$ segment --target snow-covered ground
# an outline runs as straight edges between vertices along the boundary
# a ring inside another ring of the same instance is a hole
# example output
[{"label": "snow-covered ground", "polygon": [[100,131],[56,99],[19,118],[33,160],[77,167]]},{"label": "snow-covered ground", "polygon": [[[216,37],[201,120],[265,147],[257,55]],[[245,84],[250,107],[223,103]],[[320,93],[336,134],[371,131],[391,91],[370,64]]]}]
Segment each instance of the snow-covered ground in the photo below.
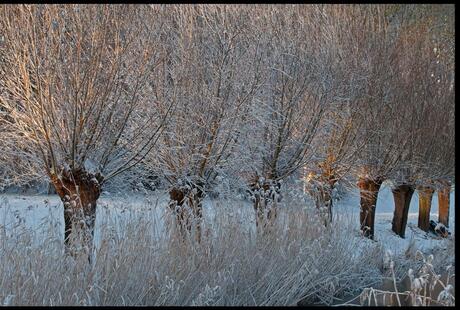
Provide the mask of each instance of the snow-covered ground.
[{"label": "snow-covered ground", "polygon": [[[57,233],[63,231],[63,206],[58,196],[38,195],[22,195],[6,194],[0,196],[0,226],[5,227],[7,232],[16,226],[31,228],[36,231],[36,238],[40,239],[42,229],[49,226],[41,224],[52,221]],[[418,212],[418,192],[414,193],[410,206],[408,224],[406,231],[406,238],[401,238],[392,232],[391,225],[394,208],[393,197],[389,186],[383,186],[379,193],[376,213],[375,240],[396,254],[404,251],[413,238],[417,248],[428,252],[435,247],[443,247],[443,240],[431,234],[426,233],[417,228]],[[167,194],[148,196],[118,196],[102,195],[98,202],[98,209],[96,219],[96,240],[98,240],[98,227],[110,217],[110,222],[115,224],[113,228],[119,231],[120,225],[116,223],[134,221],[140,218],[153,220],[155,229],[159,234],[164,229],[167,200]],[[230,215],[238,217],[241,221],[248,223],[248,229],[255,229],[253,208],[249,202],[240,200],[231,201],[206,199],[204,204],[205,230],[207,225],[212,226],[214,215],[227,207]],[[354,236],[359,235],[359,191],[353,191],[334,204],[334,215],[336,219],[347,219],[355,222],[356,230]],[[450,221],[449,229],[454,236],[455,197],[454,192],[451,192]],[[431,219],[438,220],[438,198],[436,193],[432,200]]]},{"label": "snow-covered ground", "polygon": [[[444,240],[422,230],[417,227],[419,198],[417,190],[414,193],[411,200],[407,225],[404,239],[395,234],[391,229],[394,210],[394,202],[391,190],[389,186],[384,184],[379,192],[376,210],[375,229],[374,227],[375,240],[382,243],[385,248],[390,250],[394,253],[400,253],[406,250],[412,238],[414,239],[416,248],[427,252],[436,247],[443,247]],[[359,225],[359,191],[348,192],[348,195],[339,201],[335,209],[339,216],[345,214],[352,214],[357,226]],[[455,192],[451,190],[450,197],[449,230],[454,236],[455,224]],[[432,199],[432,204],[430,214],[430,219],[438,221],[438,196],[436,192]]]}]

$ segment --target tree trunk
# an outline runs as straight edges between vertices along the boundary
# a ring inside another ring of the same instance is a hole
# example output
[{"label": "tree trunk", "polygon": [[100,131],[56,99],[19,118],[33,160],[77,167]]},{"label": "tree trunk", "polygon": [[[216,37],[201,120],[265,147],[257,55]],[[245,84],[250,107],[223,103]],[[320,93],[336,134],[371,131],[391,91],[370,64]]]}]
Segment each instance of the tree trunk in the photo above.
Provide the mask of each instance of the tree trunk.
[{"label": "tree trunk", "polygon": [[392,223],[392,230],[401,237],[405,239],[405,231],[407,223],[409,208],[411,199],[414,192],[414,187],[409,185],[401,185],[392,190],[394,198],[395,208],[394,215]]},{"label": "tree trunk", "polygon": [[438,191],[438,202],[439,210],[438,221],[448,227],[449,221],[450,196],[450,184],[446,182],[441,190]]},{"label": "tree trunk", "polygon": [[272,206],[269,205],[269,202],[265,195],[259,192],[255,192],[257,193],[254,193],[254,203],[253,205],[255,213],[256,223],[256,227],[265,228],[269,222],[274,220],[276,217],[276,209],[272,210]]},{"label": "tree trunk", "polygon": [[374,233],[375,211],[377,200],[379,190],[382,183],[380,179],[373,180],[368,178],[360,178],[358,182],[358,186],[360,189],[360,197],[361,195],[360,204],[361,209],[360,212],[360,217],[361,229],[363,232],[364,236],[374,240]]},{"label": "tree trunk", "polygon": [[328,181],[323,189],[324,192],[322,197],[323,197],[324,204],[327,209],[327,216],[325,225],[327,226],[328,224],[332,222],[332,217],[333,199],[332,195],[334,188],[334,186],[335,182]]},{"label": "tree trunk", "polygon": [[[335,184],[337,180],[331,168],[328,168],[320,174],[316,174],[315,172],[311,172],[308,176],[308,181],[310,184],[308,188],[304,184],[304,193],[306,190],[315,201],[315,205],[324,221],[324,225],[327,226],[332,220],[332,211],[333,203],[332,196]],[[321,167],[321,165],[320,168],[325,169]]]},{"label": "tree trunk", "polygon": [[271,224],[276,220],[277,216],[277,202],[273,201],[272,201],[268,207],[267,218],[267,222]]},{"label": "tree trunk", "polygon": [[254,202],[253,207],[254,207],[256,223],[256,227],[258,227],[262,224],[264,223],[264,207],[260,204],[262,204],[261,198],[259,193],[255,193],[257,194],[254,194]]},{"label": "tree trunk", "polygon": [[53,183],[51,182],[48,183],[47,195],[53,195],[57,194]]},{"label": "tree trunk", "polygon": [[170,190],[170,206],[173,210],[175,212],[177,221],[181,235],[185,238],[186,230],[191,234],[192,227],[192,223],[195,223],[196,233],[196,240],[201,243],[201,232],[202,210],[202,201],[204,197],[204,193],[199,187],[195,187],[191,190],[184,187],[175,187]]},{"label": "tree trunk", "polygon": [[253,205],[255,213],[256,223],[256,227],[263,226],[264,228],[268,225],[273,224],[277,217],[278,212],[277,207],[278,202],[281,200],[281,183],[268,179],[261,184],[258,178],[255,182],[249,185],[254,200]]},{"label": "tree trunk", "polygon": [[[89,258],[92,251],[93,244],[97,199],[99,198],[101,191],[100,183],[103,179],[100,174],[94,175],[85,171],[84,169],[75,169],[70,171],[62,171],[60,177],[54,174],[50,176],[52,182],[55,188],[56,192],[64,203],[64,217],[65,227],[64,240],[67,252],[76,254],[73,247],[80,246],[86,248]],[[72,232],[82,233],[78,237],[82,239],[75,238],[71,239]],[[76,243],[77,239],[83,241],[80,245]]]},{"label": "tree trunk", "polygon": [[[317,188],[317,192],[315,200],[316,208],[320,211],[320,216],[324,219],[323,224],[327,227],[332,220],[332,189],[331,185],[327,184],[320,183]],[[325,207],[325,211],[323,211],[324,209]]]},{"label": "tree trunk", "polygon": [[[194,194],[189,198],[189,202],[191,206],[193,215],[193,223],[194,221],[196,231],[195,232],[195,236],[198,243],[201,243],[201,238],[202,230],[201,232],[202,212],[202,204],[203,196],[201,192],[199,192]],[[189,230],[191,229],[190,227]]]},{"label": "tree trunk", "polygon": [[428,231],[430,226],[430,213],[432,198],[434,191],[432,188],[424,186],[418,186],[417,189],[419,193],[419,208],[418,227],[424,231]]},{"label": "tree trunk", "polygon": [[175,187],[171,189],[170,189],[169,193],[170,197],[170,201],[169,206],[176,216],[177,223],[179,227],[180,233],[183,237],[185,233],[186,223],[186,211],[184,205],[186,198],[186,194],[184,189]]},{"label": "tree trunk", "polygon": [[327,205],[328,211],[328,223],[331,223],[332,221],[332,214],[333,216],[332,212],[333,204],[332,196],[329,201],[328,200],[326,207]]}]

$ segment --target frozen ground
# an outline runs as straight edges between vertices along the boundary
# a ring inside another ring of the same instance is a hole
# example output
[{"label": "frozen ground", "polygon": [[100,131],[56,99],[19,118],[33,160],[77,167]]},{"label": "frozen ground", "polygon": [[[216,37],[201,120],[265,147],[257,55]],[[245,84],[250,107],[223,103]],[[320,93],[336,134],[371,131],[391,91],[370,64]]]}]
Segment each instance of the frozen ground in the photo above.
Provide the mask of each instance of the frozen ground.
[{"label": "frozen ground", "polygon": [[[410,205],[408,222],[404,239],[395,234],[391,229],[394,209],[394,203],[391,191],[388,186],[383,186],[379,193],[376,212],[375,235],[375,240],[382,243],[385,248],[390,250],[394,253],[399,253],[404,252],[413,237],[416,248],[425,252],[429,252],[436,247],[443,249],[444,244],[443,239],[437,237],[429,233],[426,233],[417,227],[419,198],[417,190],[413,195]],[[352,213],[357,226],[359,223],[359,193],[356,191],[350,193],[346,198],[339,202],[336,211],[340,213]],[[449,229],[454,237],[455,231],[455,193],[453,190],[450,195],[450,202]],[[430,219],[438,221],[438,197],[436,192],[432,200],[432,205],[430,213]]]},{"label": "frozen ground", "polygon": [[[18,195],[9,194],[0,196],[0,225],[8,231],[15,227],[26,227],[34,230],[38,242],[43,232],[43,223],[52,222],[56,232],[63,231],[63,207],[58,196],[36,195]],[[405,240],[401,238],[392,232],[391,225],[394,208],[393,198],[390,189],[385,186],[379,192],[377,207],[375,234],[375,240],[394,253],[403,253],[413,238],[417,248],[429,253],[435,247],[443,249],[444,241],[431,234],[426,233],[417,228],[418,210],[418,192],[414,193],[410,206],[408,223]],[[111,224],[116,231],[122,235],[118,223],[132,221],[139,217],[151,219],[155,224],[155,233],[160,234],[164,228],[167,202],[167,195],[144,196],[140,195],[128,197],[103,195],[98,202],[98,207],[96,223],[96,242],[98,242],[98,228],[110,217]],[[204,230],[208,228],[212,231],[213,216],[224,209],[243,222],[247,222],[248,231],[255,229],[253,208],[249,202],[236,199],[232,201],[206,199],[204,206],[204,215],[205,219]],[[352,191],[346,197],[335,203],[334,210],[335,220],[350,220],[355,223],[356,229],[353,237],[359,236],[359,196],[357,191]],[[454,192],[451,192],[450,230],[454,236],[455,197]],[[432,200],[431,219],[438,220],[438,198],[436,193]]]}]

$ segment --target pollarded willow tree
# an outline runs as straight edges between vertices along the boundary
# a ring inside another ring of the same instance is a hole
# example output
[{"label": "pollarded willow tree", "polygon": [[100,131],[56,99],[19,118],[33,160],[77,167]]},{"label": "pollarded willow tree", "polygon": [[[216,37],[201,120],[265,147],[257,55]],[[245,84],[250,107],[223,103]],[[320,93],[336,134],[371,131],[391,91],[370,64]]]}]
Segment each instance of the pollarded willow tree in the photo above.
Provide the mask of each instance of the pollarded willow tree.
[{"label": "pollarded willow tree", "polygon": [[307,173],[304,177],[305,189],[315,201],[316,207],[321,210],[324,209],[322,213],[326,225],[332,221],[334,193],[336,189],[336,185],[340,182],[342,186],[348,187],[352,187],[349,173],[354,167],[354,160],[363,142],[357,140],[358,135],[359,121],[353,115],[357,111],[353,111],[347,102],[340,103],[327,114],[326,120],[318,137],[317,140],[323,142],[316,145],[315,149],[317,153],[313,162],[305,169]]},{"label": "pollarded willow tree", "polygon": [[315,146],[315,158],[310,166],[306,166],[305,188],[314,199],[317,208],[324,208],[326,212],[325,220],[326,224],[332,219],[333,193],[339,180],[342,186],[351,187],[353,182],[350,173],[355,167],[355,162],[358,152],[363,148],[367,141],[358,135],[360,129],[364,124],[364,118],[358,117],[361,112],[361,106],[354,103],[360,93],[355,91],[363,79],[358,75],[354,63],[355,59],[347,54],[353,52],[353,43],[344,28],[348,27],[348,18],[352,11],[342,9],[341,5],[321,5],[316,9],[321,11],[320,25],[323,34],[322,39],[324,47],[332,57],[330,65],[334,92],[329,96],[330,106],[320,125],[321,129],[317,137],[318,142]]},{"label": "pollarded willow tree", "polygon": [[[391,178],[396,186],[393,190],[396,208],[392,229],[403,237],[409,204],[415,185],[422,182],[416,171],[422,167],[432,175],[436,174],[434,169],[429,169],[431,160],[422,158],[421,154],[436,155],[436,150],[432,149],[433,144],[426,144],[428,136],[432,135],[423,128],[432,121],[440,127],[442,122],[436,121],[431,113],[435,111],[434,102],[445,101],[439,93],[451,86],[453,79],[446,79],[444,86],[436,85],[430,79],[429,70],[439,71],[440,67],[430,49],[429,42],[434,33],[430,27],[422,22],[416,27],[410,23],[406,22],[408,13],[414,13],[413,8],[394,13],[394,6],[380,6],[364,7],[356,6],[358,16],[362,12],[366,17],[364,26],[355,28],[351,27],[349,33],[359,46],[351,57],[356,56],[356,60],[365,59],[358,71],[366,82],[362,88],[358,88],[357,106],[362,105],[362,113],[359,117],[365,119],[365,125],[361,129],[362,136],[366,143],[363,149],[359,154],[357,164],[359,181],[358,185],[361,190],[361,226],[366,236],[373,237],[374,220],[378,191],[383,181]],[[353,25],[353,20],[349,20],[350,25]],[[448,69],[445,73],[450,74]]]},{"label": "pollarded willow tree", "polygon": [[175,107],[161,140],[161,148],[157,154],[152,153],[147,160],[169,182],[170,206],[176,214],[181,231],[192,230],[192,221],[196,224],[196,236],[199,241],[201,234],[202,201],[206,194],[213,186],[218,176],[225,176],[226,169],[232,162],[235,147],[240,136],[239,125],[247,117],[248,105],[261,83],[260,66],[260,53],[258,33],[252,31],[249,22],[253,16],[251,7],[204,5],[183,5],[158,8],[166,25],[162,34],[166,58],[155,81],[158,89],[154,99],[165,109],[174,101]]},{"label": "pollarded willow tree", "polygon": [[318,7],[302,6],[274,6],[264,10],[255,23],[261,31],[262,45],[265,52],[263,69],[266,80],[253,103],[251,111],[251,124],[252,130],[247,132],[245,147],[246,148],[250,174],[246,181],[252,193],[256,215],[256,225],[269,223],[276,218],[276,207],[280,192],[281,182],[311,161],[315,153],[313,143],[320,129],[320,124],[325,116],[334,90],[331,66],[333,57],[321,40],[321,12]]},{"label": "pollarded willow tree", "polygon": [[424,35],[419,32],[410,32],[406,30],[399,38],[398,50],[399,50],[396,68],[399,76],[394,79],[399,87],[392,97],[394,112],[388,125],[398,129],[393,134],[397,144],[393,144],[392,148],[398,155],[400,159],[389,177],[393,184],[392,190],[395,208],[392,224],[392,230],[404,238],[410,202],[418,181],[416,177],[416,171],[419,166],[416,159],[421,140],[425,140],[428,136],[422,130],[423,123],[429,120],[425,118],[431,107],[431,103],[427,100],[425,84],[420,82],[429,74],[424,68],[426,58],[419,54],[426,52],[423,48]]},{"label": "pollarded willow tree", "polygon": [[361,194],[361,207],[360,216],[361,228],[365,236],[373,238],[374,232],[375,209],[377,201],[378,192],[383,182],[390,174],[399,160],[399,155],[394,148],[399,142],[395,140],[397,128],[388,125],[396,111],[392,97],[397,88],[395,81],[396,71],[392,70],[397,52],[395,48],[395,39],[398,29],[391,28],[389,15],[385,14],[385,6],[372,6],[355,5],[340,8],[341,14],[336,14],[343,26],[347,25],[347,31],[343,33],[343,41],[342,48],[344,59],[349,66],[352,104],[356,112],[353,117],[362,124],[358,127],[358,138],[363,145],[357,153],[353,169],[358,179],[358,184]]},{"label": "pollarded willow tree", "polygon": [[6,55],[4,73],[0,82],[7,91],[2,94],[0,103],[7,116],[2,125],[9,130],[2,133],[9,142],[5,151],[12,156],[25,156],[30,162],[29,168],[49,178],[64,204],[65,239],[68,246],[70,233],[80,226],[84,227],[85,236],[91,247],[96,213],[96,202],[106,181],[135,165],[153,148],[162,130],[168,110],[159,112],[152,108],[152,87],[147,87],[148,78],[154,74],[162,55],[155,42],[157,32],[148,6],[68,5],[3,5],[0,9],[0,23],[3,30]]}]

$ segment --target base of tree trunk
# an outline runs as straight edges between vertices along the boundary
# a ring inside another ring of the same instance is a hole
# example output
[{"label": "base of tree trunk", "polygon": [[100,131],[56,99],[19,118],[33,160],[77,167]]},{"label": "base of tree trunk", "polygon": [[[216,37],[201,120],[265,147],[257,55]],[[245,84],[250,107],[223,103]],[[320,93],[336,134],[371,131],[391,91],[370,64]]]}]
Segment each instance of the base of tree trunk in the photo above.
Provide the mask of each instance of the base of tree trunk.
[{"label": "base of tree trunk", "polygon": [[[103,179],[101,175],[94,175],[85,171],[84,169],[76,169],[72,170],[62,170],[59,176],[55,174],[50,176],[51,180],[56,192],[64,203],[64,220],[65,226],[64,239],[66,251],[70,253],[75,253],[76,249],[82,247],[87,249],[89,257],[93,246],[97,199],[99,198],[101,191],[100,183]],[[75,231],[74,238],[70,237]]]},{"label": "base of tree trunk", "polygon": [[256,198],[256,200],[253,205],[255,213],[256,223],[256,227],[265,228],[272,225],[275,221],[277,217],[278,213],[277,207],[277,203],[265,199],[262,201]]},{"label": "base of tree trunk", "polygon": [[311,197],[315,200],[315,205],[319,212],[325,226],[328,226],[331,221],[332,223],[332,208],[333,206],[332,195],[337,179],[330,166],[324,166],[320,164],[320,168],[322,169],[321,174],[314,171],[311,171],[308,176],[308,185],[304,184],[304,192],[308,192]]},{"label": "base of tree trunk", "polygon": [[256,227],[258,227],[264,223],[264,210],[262,205],[261,207],[261,201],[260,197],[256,197],[254,198],[255,200],[253,206],[255,213]]},{"label": "base of tree trunk", "polygon": [[332,201],[332,197],[333,185],[327,184],[323,185],[320,185],[319,192],[319,194],[316,200],[316,205],[317,209],[321,210],[323,208],[326,210],[320,212],[323,219],[323,223],[326,227],[327,226],[332,222],[332,208],[333,204]]},{"label": "base of tree trunk", "polygon": [[250,191],[253,196],[253,205],[255,213],[256,225],[257,228],[265,228],[272,225],[276,219],[278,212],[277,208],[277,204],[281,199],[281,182],[276,182],[270,179],[264,180],[263,181],[258,177],[254,182],[249,185]]},{"label": "base of tree trunk", "polygon": [[186,234],[192,232],[192,223],[194,224],[196,236],[196,239],[200,244],[201,240],[201,232],[202,210],[202,201],[204,197],[204,192],[199,188],[192,189],[183,187],[175,187],[170,190],[170,201],[169,205],[175,214],[180,233],[183,238],[185,238]]},{"label": "base of tree trunk", "polygon": [[434,191],[431,187],[421,186],[417,187],[417,188],[419,195],[419,210],[418,223],[418,227],[424,231],[428,231],[430,227],[430,212],[431,208],[432,198]]},{"label": "base of tree trunk", "polygon": [[56,190],[53,183],[51,182],[49,182],[48,185],[47,194],[49,195],[53,195],[57,194]]},{"label": "base of tree trunk", "polygon": [[375,211],[377,201],[378,193],[382,183],[383,182],[379,179],[360,178],[357,185],[360,189],[360,197],[361,195],[360,204],[360,216],[361,230],[364,236],[374,240],[374,233]]},{"label": "base of tree trunk", "polygon": [[414,192],[414,187],[409,185],[401,185],[392,190],[394,198],[395,208],[394,215],[392,223],[392,230],[401,237],[405,239],[405,233],[407,222],[409,210],[410,203],[412,196]]},{"label": "base of tree trunk", "polygon": [[91,261],[91,255],[94,244],[94,235],[96,215],[96,206],[94,203],[94,208],[90,210],[93,213],[83,212],[83,209],[65,208],[64,212],[65,230],[65,249],[67,253],[73,256],[81,255],[87,255],[90,263]]},{"label": "base of tree trunk", "polygon": [[450,197],[450,184],[446,183],[438,192],[438,200],[439,210],[438,221],[443,224],[447,227],[449,227],[449,219]]}]

